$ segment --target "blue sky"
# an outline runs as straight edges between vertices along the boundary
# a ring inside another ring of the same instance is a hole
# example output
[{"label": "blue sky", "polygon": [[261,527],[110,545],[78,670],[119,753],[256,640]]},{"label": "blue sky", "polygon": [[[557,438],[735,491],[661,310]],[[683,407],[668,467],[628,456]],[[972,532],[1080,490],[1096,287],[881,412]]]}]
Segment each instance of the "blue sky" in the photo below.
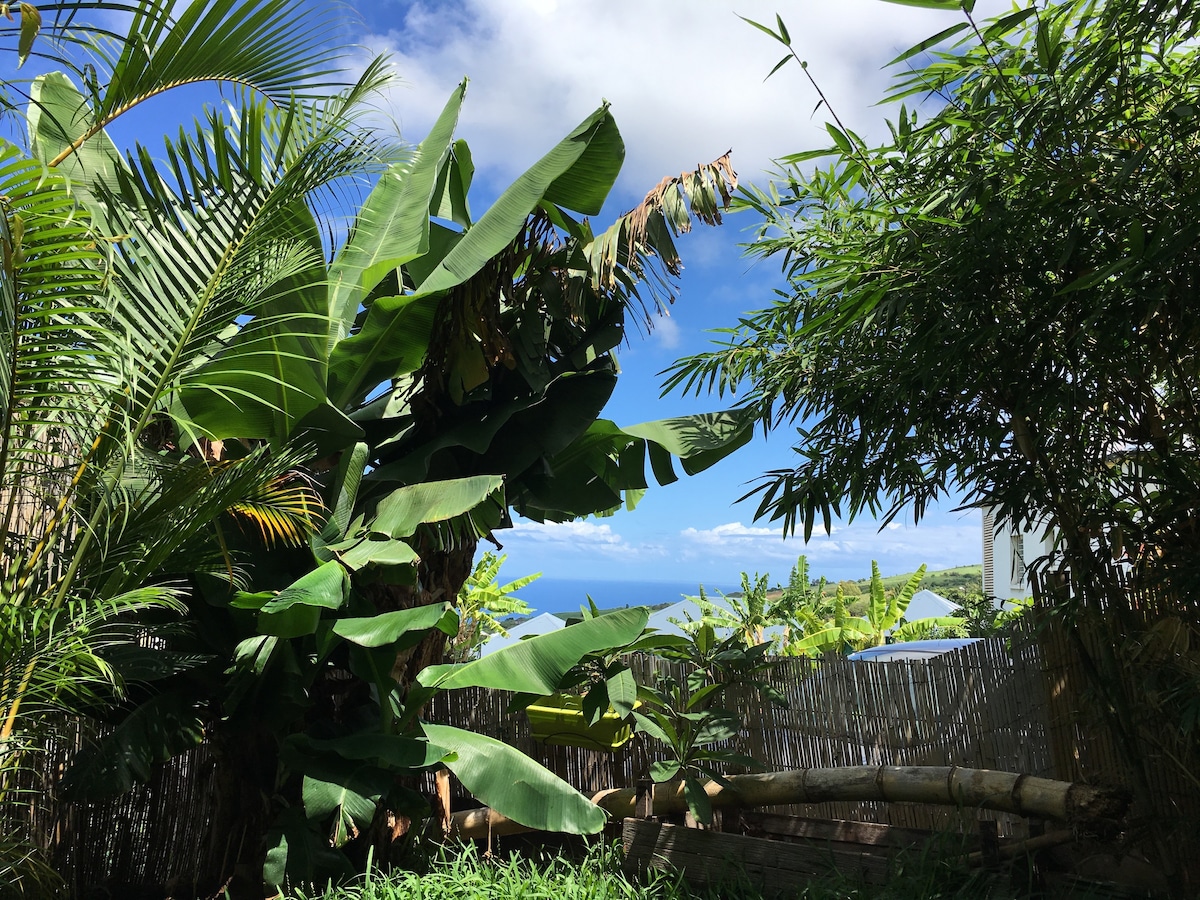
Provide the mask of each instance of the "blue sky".
[{"label": "blue sky", "polygon": [[[784,50],[735,15],[769,23],[782,14],[798,51],[843,120],[862,135],[883,135],[883,111],[873,105],[888,81],[882,65],[922,39],[955,23],[960,14],[927,11],[873,0],[740,0],[735,5],[707,0],[458,0],[451,2],[357,3],[366,25],[362,45],[393,56],[402,85],[387,98],[386,109],[410,139],[419,139],[461,76],[472,78],[459,132],[471,144],[482,195],[497,191],[607,98],[628,147],[625,167],[602,222],[632,206],[656,182],[730,150],[742,182],[764,183],[774,157],[827,144],[825,109],[813,114],[818,98],[796,66],[763,80]],[[866,577],[875,558],[885,573],[977,563],[982,556],[980,515],[952,513],[953,502],[930,513],[920,526],[894,524],[882,531],[870,520],[836,524],[832,535],[784,539],[777,525],[753,522],[754,501],[736,503],[763,471],[790,465],[793,433],[784,430],[762,438],[707,472],[649,492],[635,512],[549,527],[523,521],[499,537],[509,555],[508,577],[535,571],[559,578],[736,582],[739,571],[766,572],[783,581],[798,554],[807,553],[815,571],[833,578]],[[718,230],[699,228],[680,242],[685,269],[678,301],[649,337],[634,336],[620,354],[623,375],[606,415],[622,425],[729,405],[716,397],[660,397],[661,371],[679,357],[706,348],[712,328],[733,325],[740,313],[768,305],[783,282],[774,263],[753,263],[741,255],[756,222],[738,214]],[[979,3],[981,18],[1002,7]]]},{"label": "blue sky", "polygon": [[[774,157],[828,144],[825,111],[797,66],[763,80],[784,50],[736,15],[768,23],[780,12],[800,53],[844,123],[867,138],[884,134],[884,111],[873,105],[888,81],[882,65],[912,44],[955,23],[961,16],[870,0],[639,0],[362,0],[350,4],[362,21],[351,34],[364,56],[387,52],[394,62],[398,84],[379,101],[381,127],[398,127],[406,140],[419,141],[463,75],[471,79],[458,136],[469,141],[478,170],[471,205],[477,211],[601,103],[608,100],[627,144],[626,163],[601,224],[631,207],[662,178],[714,159],[730,149],[742,182],[765,183]],[[739,571],[766,572],[783,581],[798,554],[807,553],[815,572],[835,579],[866,577],[875,558],[886,573],[978,563],[982,553],[980,516],[951,512],[952,502],[930,512],[919,527],[896,523],[882,530],[870,520],[836,524],[832,535],[785,539],[777,525],[753,522],[754,501],[736,503],[761,472],[790,465],[793,433],[786,430],[764,437],[705,473],[650,491],[635,512],[550,527],[522,521],[499,536],[509,557],[507,577],[539,571],[556,578],[736,583]],[[678,301],[648,337],[633,332],[619,356],[623,377],[605,415],[623,425],[730,406],[730,398],[660,396],[661,371],[679,357],[708,347],[711,329],[735,324],[738,314],[768,305],[783,282],[774,263],[752,263],[741,255],[756,222],[735,214],[719,229],[698,228],[679,242],[685,266]],[[189,103],[148,103],[129,134],[160,135]],[[980,0],[978,18],[1006,9],[998,0]]]}]

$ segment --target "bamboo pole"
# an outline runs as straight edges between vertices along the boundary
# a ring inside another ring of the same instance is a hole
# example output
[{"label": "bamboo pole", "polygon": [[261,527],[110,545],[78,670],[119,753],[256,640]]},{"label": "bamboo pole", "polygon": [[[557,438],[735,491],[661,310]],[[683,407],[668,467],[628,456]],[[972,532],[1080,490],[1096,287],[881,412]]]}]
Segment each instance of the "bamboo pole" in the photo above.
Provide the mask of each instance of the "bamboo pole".
[{"label": "bamboo pole", "polygon": [[[813,768],[771,773],[728,776],[729,788],[708,780],[704,786],[714,808],[768,806],[839,801],[909,802],[985,809],[1073,823],[1117,819],[1124,815],[1129,799],[1123,790],[1052,780],[1020,774],[952,766],[855,766],[832,768]],[[474,838],[517,833],[534,830],[484,807],[452,814],[450,837]],[[635,815],[636,789],[628,788],[601,791],[591,799],[617,820]],[[653,814],[660,815],[683,812],[687,809],[681,781],[654,785]]]}]

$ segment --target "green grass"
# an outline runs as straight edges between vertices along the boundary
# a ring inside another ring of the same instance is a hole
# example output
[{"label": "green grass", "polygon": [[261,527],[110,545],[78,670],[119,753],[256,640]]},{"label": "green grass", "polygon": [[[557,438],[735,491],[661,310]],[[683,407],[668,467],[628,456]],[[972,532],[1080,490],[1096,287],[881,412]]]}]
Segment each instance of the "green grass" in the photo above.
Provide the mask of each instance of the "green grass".
[{"label": "green grass", "polygon": [[[319,893],[293,892],[289,900],[507,900],[512,897],[533,900],[762,900],[762,893],[742,878],[708,890],[690,890],[678,874],[658,872],[639,882],[622,875],[619,847],[596,845],[581,862],[553,856],[535,862],[514,857],[505,860],[484,858],[471,846],[444,851],[423,874],[407,872],[366,877],[356,885],[329,889]],[[928,851],[900,858],[886,886],[867,886],[843,875],[817,879],[779,896],[805,900],[971,900],[988,897],[1016,900],[1034,895],[1008,876],[965,867]],[[1051,895],[1084,899],[1089,894],[1070,891]]]},{"label": "green grass", "polygon": [[532,900],[687,900],[699,896],[688,891],[678,875],[661,874],[641,884],[632,882],[621,873],[618,850],[611,847],[596,846],[581,863],[555,857],[533,862],[514,857],[506,860],[482,858],[471,844],[453,853],[446,851],[422,874],[406,872],[365,877],[358,885],[328,889],[320,894],[295,893],[296,900],[500,900],[510,898],[528,898]]}]

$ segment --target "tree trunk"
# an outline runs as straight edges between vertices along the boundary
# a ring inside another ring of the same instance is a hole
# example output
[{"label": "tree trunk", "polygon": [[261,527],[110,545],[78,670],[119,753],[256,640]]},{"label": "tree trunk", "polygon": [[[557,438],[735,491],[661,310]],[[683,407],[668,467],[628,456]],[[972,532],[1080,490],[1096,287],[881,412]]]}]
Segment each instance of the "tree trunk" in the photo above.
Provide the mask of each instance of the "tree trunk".
[{"label": "tree trunk", "polygon": [[214,772],[213,794],[215,802],[208,826],[199,869],[195,875],[193,887],[198,897],[215,897],[225,887],[230,898],[257,900],[263,896],[264,838],[272,820],[271,797],[279,765],[275,737],[268,730],[239,728],[236,732],[217,728],[210,742]]},{"label": "tree trunk", "polygon": [[[378,583],[364,586],[362,592],[380,613],[444,602],[455,603],[460,589],[472,572],[477,541],[472,539],[452,549],[422,552],[418,572],[418,582],[415,586],[391,585]],[[374,848],[374,859],[377,865],[396,865],[401,863],[411,823],[407,817],[398,811],[380,806],[367,838]],[[392,674],[405,695],[423,668],[443,662],[447,638],[442,632],[434,630],[414,647],[398,655]],[[406,788],[417,789],[416,779],[404,779]],[[436,814],[437,801],[433,803]]]},{"label": "tree trunk", "polygon": [[[421,554],[417,584],[413,586],[378,583],[363,585],[361,592],[380,613],[445,602],[455,604],[460,590],[472,572],[477,541],[473,538],[449,550],[417,551]],[[423,668],[441,663],[444,657],[446,636],[439,631],[433,631],[415,647],[399,655],[392,673],[405,693]]]}]

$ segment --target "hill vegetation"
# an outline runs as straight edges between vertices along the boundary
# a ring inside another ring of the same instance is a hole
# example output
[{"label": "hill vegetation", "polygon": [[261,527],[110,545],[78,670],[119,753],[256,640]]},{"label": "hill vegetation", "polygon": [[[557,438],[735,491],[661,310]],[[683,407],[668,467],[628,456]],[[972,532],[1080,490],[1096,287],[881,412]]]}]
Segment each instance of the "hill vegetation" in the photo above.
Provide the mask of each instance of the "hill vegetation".
[{"label": "hill vegetation", "polygon": [[[982,588],[982,565],[971,565],[927,572],[921,583],[921,588],[930,590],[944,596],[949,591]],[[890,576],[885,576],[883,582],[886,590],[894,590],[904,585],[913,574],[912,572]],[[867,578],[854,582],[861,591],[866,591],[871,579]]]}]

